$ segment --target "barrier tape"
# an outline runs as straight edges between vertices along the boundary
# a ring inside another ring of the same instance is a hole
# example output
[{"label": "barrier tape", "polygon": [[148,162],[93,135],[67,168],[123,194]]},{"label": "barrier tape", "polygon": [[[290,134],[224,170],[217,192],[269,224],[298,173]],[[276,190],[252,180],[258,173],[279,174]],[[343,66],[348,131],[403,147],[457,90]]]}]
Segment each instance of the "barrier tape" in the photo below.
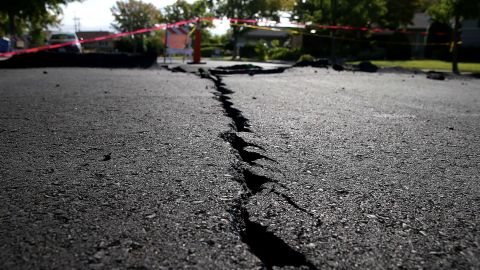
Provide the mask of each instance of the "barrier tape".
[{"label": "barrier tape", "polygon": [[404,29],[395,30],[380,28],[357,27],[347,26],[331,26],[315,24],[311,24],[318,29],[340,30],[344,30],[361,31],[365,32],[382,33],[391,33],[410,34],[412,35],[419,34],[423,36],[433,35],[442,36],[449,35],[449,33],[445,32],[441,32],[431,33],[423,31],[424,32],[419,32],[411,31]]},{"label": "barrier tape", "polygon": [[[280,29],[272,27],[258,26],[253,25],[237,24],[230,24],[232,25],[242,27],[272,31],[284,31],[288,32],[292,34],[300,34],[325,38],[334,38],[337,40],[351,41],[358,42],[368,42],[368,40],[361,41],[357,39],[338,36],[333,37],[329,35],[316,34],[312,33],[304,32],[300,32],[295,30],[287,29]],[[382,41],[376,41],[377,43],[397,45],[406,45],[429,46],[452,46],[453,42],[437,43],[428,43],[410,42],[406,43],[406,42],[383,41]],[[460,40],[457,44],[463,44]]]},{"label": "barrier tape", "polygon": [[67,46],[74,45],[78,43],[82,44],[84,43],[88,43],[100,41],[128,36],[150,32],[164,29],[169,28],[181,26],[186,24],[193,23],[198,21],[196,18],[191,20],[187,20],[171,24],[165,24],[154,27],[148,28],[139,29],[134,31],[125,32],[114,34],[93,38],[76,41],[67,42],[58,44],[48,45],[32,48],[15,51],[3,53],[0,54],[0,57],[10,57],[14,55],[29,53],[33,53]]},{"label": "barrier tape", "polygon": [[[208,21],[221,20],[223,19],[212,17],[205,17],[196,19],[186,20],[170,24],[163,24],[155,27],[139,29],[134,31],[125,32],[87,39],[76,41],[67,42],[59,44],[48,45],[32,48],[3,53],[0,53],[0,57],[10,57],[14,55],[29,53],[33,53],[73,45],[79,43],[81,44],[95,42],[127,36],[145,33],[180,26],[201,21]],[[428,35],[428,32],[417,32],[402,30],[393,30],[378,28],[343,26],[333,26],[313,24],[291,23],[299,28],[304,28],[308,25],[312,25],[319,29],[342,30],[361,31],[370,31],[375,33],[388,32],[388,33],[397,32],[405,34],[415,34]],[[228,18],[227,20],[233,25],[254,28],[275,31],[280,31],[278,28],[272,27],[248,25],[249,24],[258,24],[260,21],[252,19],[246,19]],[[313,35],[327,38],[332,36],[322,35],[317,35],[309,33],[302,33],[306,35]],[[339,40],[343,39],[351,41],[357,41],[359,40],[339,37],[334,37]],[[300,34],[300,31],[281,29],[291,33]],[[428,44],[431,45],[451,45],[450,41],[449,43]],[[446,35],[449,33],[432,33],[435,35]]]}]

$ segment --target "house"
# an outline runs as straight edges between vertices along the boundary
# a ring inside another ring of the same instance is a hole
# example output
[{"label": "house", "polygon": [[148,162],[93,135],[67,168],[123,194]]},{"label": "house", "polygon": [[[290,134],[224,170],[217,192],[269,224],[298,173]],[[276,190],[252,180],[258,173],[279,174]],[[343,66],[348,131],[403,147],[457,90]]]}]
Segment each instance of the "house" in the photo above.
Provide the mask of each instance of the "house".
[{"label": "house", "polygon": [[[411,24],[405,27],[405,31],[401,31],[397,32],[397,39],[393,38],[393,33],[383,33],[375,34],[376,37],[383,36],[386,41],[393,44],[398,43],[397,45],[393,45],[387,46],[387,55],[393,51],[404,51],[399,53],[407,57],[408,49],[404,46],[409,46],[410,53],[409,57],[420,59],[424,58],[445,59],[450,58],[450,48],[449,44],[451,41],[451,25],[442,23],[434,22],[430,16],[424,12],[415,13]],[[478,53],[473,53],[480,48],[480,20],[467,20],[462,23],[461,34],[462,44],[460,48],[460,57],[466,60],[480,60]],[[399,41],[398,36],[404,36]],[[409,44],[400,45],[408,41]]]},{"label": "house", "polygon": [[[114,52],[114,42],[111,38],[106,40],[97,41],[91,42],[87,42],[82,44],[83,50],[86,52]],[[81,32],[76,32],[76,34],[80,40],[88,40],[100,37],[105,36],[111,35],[113,33],[106,31],[79,31]]]},{"label": "house", "polygon": [[431,22],[431,18],[426,13],[422,12],[423,13],[415,13],[411,24],[406,27],[406,31],[410,34],[407,35],[410,43],[411,49],[411,58],[425,58],[425,48],[427,32]]},{"label": "house", "polygon": [[273,40],[278,40],[282,45],[289,40],[289,33],[280,29],[275,31],[273,30],[257,29],[253,29],[243,33],[238,40],[238,44],[241,48],[247,44],[256,44],[260,41],[265,41],[269,46]]}]

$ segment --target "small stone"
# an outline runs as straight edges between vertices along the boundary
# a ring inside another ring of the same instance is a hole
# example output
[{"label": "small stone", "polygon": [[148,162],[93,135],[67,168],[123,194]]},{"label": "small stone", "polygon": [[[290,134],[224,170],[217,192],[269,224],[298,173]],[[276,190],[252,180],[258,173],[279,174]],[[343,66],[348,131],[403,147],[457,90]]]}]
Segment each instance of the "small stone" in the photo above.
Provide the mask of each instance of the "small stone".
[{"label": "small stone", "polygon": [[104,250],[101,250],[97,252],[93,255],[94,258],[99,260],[103,258],[104,256],[105,258],[105,254],[106,254]]},{"label": "small stone", "polygon": [[367,214],[366,217],[371,219],[375,219],[378,217],[376,215],[372,214]]},{"label": "small stone", "polygon": [[148,219],[152,219],[156,217],[157,216],[154,212],[153,214],[147,215],[146,218]]},{"label": "small stone", "polygon": [[205,202],[201,200],[196,200],[198,201],[194,201],[191,203],[196,204],[200,204]]}]

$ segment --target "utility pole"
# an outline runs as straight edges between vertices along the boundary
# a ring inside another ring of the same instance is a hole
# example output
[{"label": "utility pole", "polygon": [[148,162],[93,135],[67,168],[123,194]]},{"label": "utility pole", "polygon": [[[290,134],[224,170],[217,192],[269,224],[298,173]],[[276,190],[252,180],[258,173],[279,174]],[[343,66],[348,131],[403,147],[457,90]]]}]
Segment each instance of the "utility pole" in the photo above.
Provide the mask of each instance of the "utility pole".
[{"label": "utility pole", "polygon": [[193,56],[193,60],[192,64],[201,64],[201,37],[202,39],[201,32],[201,23],[199,18],[196,23],[195,36],[194,51]]},{"label": "utility pole", "polygon": [[80,20],[82,20],[75,15],[74,19],[72,20],[74,20],[74,24],[75,32],[80,32]]}]

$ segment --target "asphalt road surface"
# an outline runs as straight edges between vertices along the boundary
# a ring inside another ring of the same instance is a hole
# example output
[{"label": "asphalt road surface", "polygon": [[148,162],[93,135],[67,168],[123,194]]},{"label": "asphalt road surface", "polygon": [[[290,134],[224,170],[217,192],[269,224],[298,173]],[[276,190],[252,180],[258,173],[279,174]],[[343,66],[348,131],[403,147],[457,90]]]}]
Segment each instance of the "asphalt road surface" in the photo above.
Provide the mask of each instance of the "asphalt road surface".
[{"label": "asphalt road surface", "polygon": [[480,183],[480,86],[478,80],[459,78],[436,81],[415,74],[373,74],[329,71],[325,69],[295,68],[280,74],[262,75],[202,76],[165,70],[47,68],[43,69],[0,70],[0,156],[0,269],[7,269],[300,269],[480,269]]}]

